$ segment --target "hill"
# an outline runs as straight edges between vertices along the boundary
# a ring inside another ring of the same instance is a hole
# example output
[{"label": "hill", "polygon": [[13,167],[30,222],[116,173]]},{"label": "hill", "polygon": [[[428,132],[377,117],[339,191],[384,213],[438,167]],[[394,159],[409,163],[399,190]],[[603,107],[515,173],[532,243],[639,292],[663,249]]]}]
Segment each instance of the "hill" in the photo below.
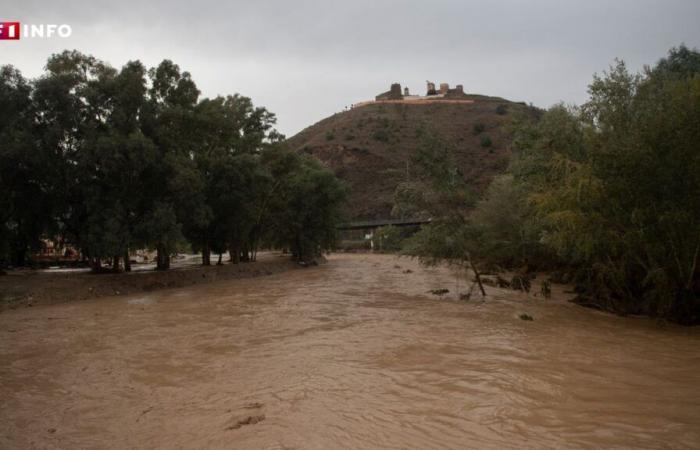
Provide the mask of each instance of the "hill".
[{"label": "hill", "polygon": [[349,199],[346,208],[347,220],[365,220],[390,218],[395,188],[410,172],[410,157],[424,143],[426,135],[435,134],[454,149],[458,166],[466,181],[478,191],[484,190],[493,177],[506,169],[511,155],[511,138],[507,126],[513,114],[519,111],[534,116],[538,113],[523,103],[516,103],[499,98],[465,94],[463,99],[471,102],[432,101],[428,102],[390,101],[369,102],[329,117],[305,129],[286,141],[292,149],[315,156],[349,186]]}]

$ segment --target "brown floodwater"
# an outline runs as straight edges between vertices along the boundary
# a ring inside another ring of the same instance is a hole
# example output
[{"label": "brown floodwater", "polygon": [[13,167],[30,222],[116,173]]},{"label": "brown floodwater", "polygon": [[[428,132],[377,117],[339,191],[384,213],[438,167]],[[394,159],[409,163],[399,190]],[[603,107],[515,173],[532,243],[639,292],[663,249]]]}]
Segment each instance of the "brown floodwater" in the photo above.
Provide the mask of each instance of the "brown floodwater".
[{"label": "brown floodwater", "polygon": [[[253,279],[220,282],[186,288],[7,311],[0,314],[0,448],[165,448],[310,449],[413,449],[634,448],[685,449],[700,448],[700,336],[697,329],[658,325],[646,319],[616,317],[567,303],[562,287],[555,287],[552,300],[488,287],[488,300],[458,301],[457,293],[466,290],[447,269],[423,269],[410,260],[378,255],[335,255],[326,265]],[[426,291],[445,287],[451,292],[440,299]],[[519,319],[522,312],[534,317],[533,322]]]}]

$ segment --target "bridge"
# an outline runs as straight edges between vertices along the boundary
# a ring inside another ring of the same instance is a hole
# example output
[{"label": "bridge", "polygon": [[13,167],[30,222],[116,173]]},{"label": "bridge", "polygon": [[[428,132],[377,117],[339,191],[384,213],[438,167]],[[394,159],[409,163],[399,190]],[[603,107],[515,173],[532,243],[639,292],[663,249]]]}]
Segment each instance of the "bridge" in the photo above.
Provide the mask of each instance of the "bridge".
[{"label": "bridge", "polygon": [[361,221],[342,223],[337,226],[337,230],[365,230],[374,229],[385,226],[394,226],[399,227],[418,226],[432,222],[430,218],[426,219],[380,219],[368,221]]}]

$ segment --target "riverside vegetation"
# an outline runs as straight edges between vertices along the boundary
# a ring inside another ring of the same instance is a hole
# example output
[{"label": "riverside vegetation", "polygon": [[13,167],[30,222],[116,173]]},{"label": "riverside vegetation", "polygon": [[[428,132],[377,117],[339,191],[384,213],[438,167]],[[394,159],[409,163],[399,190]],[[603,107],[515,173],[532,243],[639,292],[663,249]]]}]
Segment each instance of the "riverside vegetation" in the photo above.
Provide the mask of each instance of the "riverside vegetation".
[{"label": "riverside vegetation", "polygon": [[283,137],[273,129],[275,115],[241,95],[202,99],[192,76],[167,59],[149,70],[140,61],[131,61],[118,70],[91,56],[70,50],[49,57],[44,75],[29,81],[10,65],[0,69],[0,266],[25,266],[31,253],[39,249],[41,237],[54,237],[80,251],[95,272],[103,271],[105,261],[114,270],[130,270],[129,249],[147,248],[157,250],[157,269],[168,269],[171,254],[180,248],[202,253],[204,265],[210,264],[210,254],[230,253],[232,261],[253,260],[260,245],[289,249],[298,260],[309,260],[332,243],[344,190],[334,176],[310,157],[286,151],[282,146]]},{"label": "riverside vegetation", "polygon": [[589,87],[590,100],[580,106],[553,105],[536,121],[524,117],[513,122],[515,155],[506,173],[495,178],[481,198],[476,198],[456,169],[452,149],[432,137],[413,158],[422,175],[397,188],[395,214],[428,213],[434,220],[403,245],[405,253],[421,257],[425,262],[448,261],[472,268],[477,273],[505,268],[520,268],[525,272],[545,269],[553,272],[553,278],[574,283],[581,303],[622,314],[644,314],[685,324],[698,324],[700,320],[700,53],[681,45],[643,73],[633,74],[618,60],[604,75],[595,77]]},{"label": "riverside vegetation", "polygon": [[[289,248],[302,261],[331,246],[345,189],[311,157],[284,149],[283,137],[274,130],[275,116],[241,95],[202,100],[190,75],[168,60],[148,71],[139,61],[128,63],[119,71],[92,57],[68,51],[50,58],[44,75],[30,82],[9,65],[0,70],[0,259],[4,265],[22,265],[43,236],[60,236],[87,256],[97,272],[106,259],[118,270],[120,258],[128,271],[128,249],[148,247],[158,250],[158,268],[167,269],[171,252],[185,245],[202,252],[205,265],[210,263],[210,254],[229,252],[232,260],[253,259],[260,245]],[[479,273],[516,268],[526,273],[548,269],[554,280],[574,283],[580,303],[623,314],[643,314],[686,324],[700,323],[700,53],[682,45],[639,74],[630,73],[621,60],[589,85],[590,100],[580,106],[557,105],[540,113],[514,110],[511,128],[513,156],[506,172],[496,177],[480,197],[462,170],[452,144],[438,133],[421,132],[422,144],[411,157],[411,174],[395,188],[393,214],[404,217],[429,216],[433,222],[403,243],[392,229],[380,230],[390,247],[430,262],[449,261]]]}]

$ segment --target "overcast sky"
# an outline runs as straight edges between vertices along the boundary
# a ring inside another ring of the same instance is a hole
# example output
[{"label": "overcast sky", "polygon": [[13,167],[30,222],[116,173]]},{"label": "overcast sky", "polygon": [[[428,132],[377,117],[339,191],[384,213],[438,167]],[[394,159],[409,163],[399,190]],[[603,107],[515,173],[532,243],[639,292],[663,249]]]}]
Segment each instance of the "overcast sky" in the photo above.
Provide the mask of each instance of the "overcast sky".
[{"label": "overcast sky", "polygon": [[192,74],[204,96],[240,93],[277,114],[279,131],[291,135],[354,102],[370,99],[396,81],[422,95],[426,80],[463,84],[466,92],[500,96],[545,107],[560,101],[575,103],[585,102],[587,86],[593,73],[604,71],[617,56],[623,59],[635,70],[659,60],[670,48],[683,42],[690,47],[700,47],[700,0],[574,0],[384,1],[379,0],[309,1],[187,1],[151,2],[144,0],[98,1],[22,1],[4,4],[0,20],[39,24],[44,23],[69,24],[73,30],[71,38],[27,39],[0,42],[0,63],[16,65],[28,78],[40,75],[48,55],[66,49],[79,49],[119,67],[129,60],[139,59],[151,67],[167,57]]}]

